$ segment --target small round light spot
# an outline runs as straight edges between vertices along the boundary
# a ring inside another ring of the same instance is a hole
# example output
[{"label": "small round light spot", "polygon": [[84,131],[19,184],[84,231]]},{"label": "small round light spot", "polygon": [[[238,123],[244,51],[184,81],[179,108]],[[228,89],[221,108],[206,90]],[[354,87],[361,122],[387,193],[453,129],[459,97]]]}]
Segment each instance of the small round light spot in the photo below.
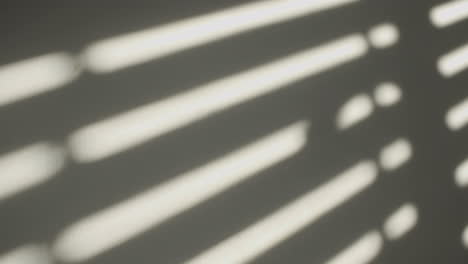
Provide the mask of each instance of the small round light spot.
[{"label": "small round light spot", "polygon": [[369,31],[368,36],[370,42],[373,47],[377,48],[386,48],[394,44],[398,41],[399,37],[399,32],[396,26],[392,24],[386,23],[385,24],[381,24],[374,27]]},{"label": "small round light spot", "polygon": [[390,106],[396,103],[401,99],[402,93],[400,88],[394,83],[387,82],[385,83],[379,84],[376,88],[374,94],[374,99],[377,105],[384,107]]}]

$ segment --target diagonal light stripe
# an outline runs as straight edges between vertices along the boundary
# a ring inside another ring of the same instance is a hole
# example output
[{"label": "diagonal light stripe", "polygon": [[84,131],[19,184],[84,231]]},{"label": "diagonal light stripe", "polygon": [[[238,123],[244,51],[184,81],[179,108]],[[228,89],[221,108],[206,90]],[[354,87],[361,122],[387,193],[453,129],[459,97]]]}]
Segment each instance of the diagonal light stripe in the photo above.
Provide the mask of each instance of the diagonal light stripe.
[{"label": "diagonal light stripe", "polygon": [[38,143],[16,151],[0,156],[0,201],[27,189],[46,181],[56,173],[64,166],[65,160],[65,154],[63,150],[56,146],[46,143]]},{"label": "diagonal light stripe", "polygon": [[384,232],[387,238],[391,240],[395,240],[400,238],[412,229],[416,225],[418,218],[418,211],[416,206],[410,203],[407,203],[402,206],[393,213],[387,219],[384,224]]},{"label": "diagonal light stripe", "polygon": [[290,237],[349,199],[367,187],[375,181],[377,174],[377,169],[374,163],[370,161],[363,161],[319,187],[306,194],[238,233],[207,250],[188,262],[190,264],[246,263],[250,261],[266,251]]},{"label": "diagonal light stripe", "polygon": [[58,257],[69,262],[78,262],[91,258],[136,236],[170,218],[206,200],[265,169],[292,156],[300,150],[306,143],[307,122],[299,122],[280,130],[247,146],[233,152],[204,166],[188,172],[169,181],[112,207],[81,220],[68,228],[58,237],[54,247],[54,251]]},{"label": "diagonal light stripe", "polygon": [[0,69],[0,106],[6,105],[26,98],[58,88],[76,78],[79,73],[75,65],[73,58],[65,53],[53,53],[1,66]]},{"label": "diagonal light stripe", "polygon": [[435,7],[430,10],[430,20],[436,27],[440,28],[452,25],[461,21],[468,18],[468,0],[458,0],[456,1],[449,1]]},{"label": "diagonal light stripe", "polygon": [[274,0],[268,0],[251,3],[220,11],[183,20],[157,27],[111,38],[94,43],[86,49],[83,56],[88,68],[96,72],[108,72],[118,70],[125,67],[150,61],[173,53],[257,28],[282,22],[331,8],[357,1],[358,0],[284,0],[280,1]]},{"label": "diagonal light stripe", "polygon": [[35,245],[31,244],[29,245],[25,245],[21,247],[17,248],[12,251],[0,256],[0,264],[52,264],[53,262],[45,246]]},{"label": "diagonal light stripe", "polygon": [[341,130],[345,130],[369,117],[374,110],[374,105],[371,99],[368,95],[364,94],[358,94],[349,99],[339,110],[337,114],[336,121],[336,126]]},{"label": "diagonal light stripe", "polygon": [[82,128],[71,135],[69,142],[72,153],[75,159],[82,162],[90,162],[105,158],[126,150],[154,138],[209,116],[214,113],[277,90],[287,85],[317,73],[321,72],[362,56],[367,50],[367,45],[364,38],[360,35],[354,34],[315,48],[309,49],[244,72],[197,87],[187,92],[150,104],[143,106]]},{"label": "diagonal light stripe", "polygon": [[389,171],[394,170],[400,167],[409,160],[410,160],[413,154],[412,145],[407,139],[403,138],[399,138],[383,148],[380,153],[379,157],[379,161],[383,169]]},{"label": "diagonal light stripe", "polygon": [[373,231],[366,234],[344,250],[330,260],[325,263],[328,264],[366,264],[371,262],[378,254],[381,250],[383,245],[383,240],[381,235],[377,231]]},{"label": "diagonal light stripe", "polygon": [[439,58],[437,62],[438,72],[447,78],[452,77],[461,72],[465,70],[468,66],[468,44],[464,44],[456,49],[447,53]]},{"label": "diagonal light stripe", "polygon": [[468,123],[468,98],[465,98],[463,101],[451,107],[447,112],[445,118],[446,123],[449,129],[455,131],[459,130],[465,127]]}]

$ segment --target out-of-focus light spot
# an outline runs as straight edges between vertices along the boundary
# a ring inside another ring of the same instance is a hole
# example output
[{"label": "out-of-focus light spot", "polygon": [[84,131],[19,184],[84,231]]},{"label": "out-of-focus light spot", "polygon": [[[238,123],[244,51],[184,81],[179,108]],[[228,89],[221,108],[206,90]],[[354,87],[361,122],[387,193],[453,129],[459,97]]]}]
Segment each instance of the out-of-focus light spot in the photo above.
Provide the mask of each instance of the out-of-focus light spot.
[{"label": "out-of-focus light spot", "polygon": [[387,238],[391,240],[395,240],[401,238],[405,234],[411,230],[416,224],[418,219],[418,212],[416,207],[412,204],[405,204],[390,216],[387,219],[384,224],[384,232]]},{"label": "out-of-focus light spot", "polygon": [[69,145],[75,159],[82,162],[90,162],[105,158],[126,150],[137,145],[206,117],[214,113],[285,87],[287,85],[310,76],[321,72],[362,56],[367,50],[367,45],[364,38],[360,35],[350,35],[319,47],[309,49],[244,72],[206,84],[182,94],[176,95],[167,99],[143,106],[99,122],[86,126],[73,133],[69,139]]},{"label": "out-of-focus light spot", "polygon": [[468,0],[459,0],[457,1],[450,1],[446,3],[437,6],[431,9],[430,14],[430,20],[436,27],[440,28],[452,25],[465,19],[468,18]]},{"label": "out-of-focus light spot", "polygon": [[374,231],[366,234],[343,251],[329,261],[326,262],[326,264],[362,264],[369,263],[378,255],[382,248],[383,244],[383,240],[381,236],[378,231]]},{"label": "out-of-focus light spot", "polygon": [[455,170],[455,181],[458,187],[466,187],[468,184],[468,159],[466,159],[460,164],[459,164]]},{"label": "out-of-focus light spot", "polygon": [[337,121],[337,127],[341,130],[346,129],[367,118],[372,112],[374,108],[372,101],[369,96],[364,94],[360,94],[353,97],[346,102],[340,109],[338,113],[336,123]]},{"label": "out-of-focus light spot", "polygon": [[437,64],[438,70],[444,77],[448,78],[453,76],[459,73],[464,70],[468,67],[468,44],[466,44],[444,55],[439,58]]},{"label": "out-of-focus light spot", "polygon": [[223,241],[187,262],[191,264],[245,263],[250,261],[293,235],[322,216],[348,200],[353,196],[360,192],[376,180],[377,169],[374,163],[369,161],[363,161],[314,190],[302,196],[233,236]]},{"label": "out-of-focus light spot", "polygon": [[445,117],[445,120],[447,125],[450,130],[454,130],[455,131],[460,129],[467,125],[468,121],[468,98],[467,98],[455,106],[454,106],[449,109]]},{"label": "out-of-focus light spot", "polygon": [[399,33],[398,29],[395,25],[388,23],[384,23],[386,24],[381,24],[373,27],[369,32],[368,37],[371,44],[373,46],[377,48],[386,48],[394,44],[398,41],[399,37]]},{"label": "out-of-focus light spot", "polygon": [[468,225],[464,230],[462,234],[462,242],[464,247],[468,249]]},{"label": "out-of-focus light spot", "polygon": [[133,65],[146,62],[183,50],[261,27],[282,22],[331,8],[357,1],[358,0],[284,0],[280,1],[268,0],[243,5],[221,11],[179,21],[165,25],[100,41],[87,48],[84,53],[84,61],[91,70],[97,72],[109,72]]},{"label": "out-of-focus light spot", "polygon": [[54,245],[54,252],[59,258],[68,262],[79,262],[91,258],[136,236],[170,218],[216,195],[238,183],[273,165],[290,157],[299,151],[306,144],[307,122],[298,122],[234,152],[224,157],[214,161],[204,166],[188,172],[121,203],[83,219],[66,229],[59,237]]},{"label": "out-of-focus light spot", "polygon": [[5,254],[0,256],[0,264],[51,264],[53,263],[45,247],[37,245],[25,245]]},{"label": "out-of-focus light spot", "polygon": [[58,88],[74,79],[79,74],[73,58],[65,53],[54,53],[5,65],[0,67],[0,106],[6,105],[17,101],[23,99]]},{"label": "out-of-focus light spot", "polygon": [[383,107],[387,107],[392,105],[396,103],[401,100],[402,93],[401,89],[394,83],[386,82],[378,85],[375,90],[374,95],[374,99],[377,105]]},{"label": "out-of-focus light spot", "polygon": [[60,147],[45,143],[38,143],[19,150],[0,156],[0,201],[8,197],[39,184],[47,180],[54,175],[64,166],[65,160],[64,152]]},{"label": "out-of-focus light spot", "polygon": [[380,163],[383,169],[388,170],[392,170],[396,169],[401,166],[411,158],[412,154],[412,149],[411,144],[408,140],[404,139],[398,139],[383,149],[380,154]]}]

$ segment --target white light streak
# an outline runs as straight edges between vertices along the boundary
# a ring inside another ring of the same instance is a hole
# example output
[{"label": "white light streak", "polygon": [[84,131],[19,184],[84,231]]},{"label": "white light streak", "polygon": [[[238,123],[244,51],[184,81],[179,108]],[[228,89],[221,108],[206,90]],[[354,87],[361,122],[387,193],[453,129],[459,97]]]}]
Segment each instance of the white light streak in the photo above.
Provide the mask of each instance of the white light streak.
[{"label": "white light streak", "polygon": [[384,23],[373,27],[369,32],[368,37],[371,44],[373,46],[377,48],[386,48],[393,45],[398,41],[399,37],[399,31],[397,27],[393,24],[388,23]]},{"label": "white light streak", "polygon": [[378,231],[373,231],[366,234],[332,259],[325,264],[364,264],[369,263],[378,255],[382,248],[383,244],[383,240]]},{"label": "white light streak", "polygon": [[356,0],[284,0],[280,1],[269,0],[251,3],[213,13],[207,14],[148,29],[107,39],[94,43],[86,49],[83,56],[88,68],[97,73],[110,72],[134,65],[144,63],[180,51],[261,27],[278,23],[304,16],[330,8],[358,1]]},{"label": "white light streak", "polygon": [[402,92],[400,88],[394,83],[389,82],[385,82],[378,85],[375,90],[374,95],[374,99],[377,105],[383,107],[387,107],[395,104],[400,100],[402,96]]},{"label": "white light streak", "polygon": [[455,170],[455,181],[458,187],[464,187],[468,186],[468,159],[466,159],[460,164],[459,164]]},{"label": "white light streak", "polygon": [[46,143],[38,143],[19,150],[5,154],[0,157],[0,201],[34,186],[44,182],[56,174],[59,170],[63,168],[65,161],[64,151],[57,146]]},{"label": "white light streak", "polygon": [[450,1],[446,3],[437,6],[431,9],[430,14],[430,20],[436,27],[441,28],[449,26],[454,24],[460,22],[468,17],[468,0],[460,0],[456,1]]},{"label": "white light streak", "polygon": [[406,139],[401,138],[396,140],[387,146],[383,148],[380,154],[380,163],[383,169],[388,170],[394,170],[400,167],[410,159],[412,155],[412,150],[411,143]]},{"label": "white light streak", "polygon": [[88,259],[122,243],[156,226],[166,220],[218,194],[263,170],[290,157],[299,151],[306,144],[307,122],[298,122],[249,145],[233,152],[204,166],[188,172],[121,203],[90,216],[72,225],[61,234],[54,245],[54,251],[59,258],[71,262],[78,262]]},{"label": "white light streak", "polygon": [[409,204],[405,204],[396,211],[390,216],[387,219],[384,224],[384,232],[387,238],[391,240],[395,240],[401,238],[405,234],[411,230],[416,224],[418,219],[418,211],[416,207],[412,204],[407,203]]},{"label": "white light streak", "polygon": [[0,264],[52,264],[52,261],[45,247],[37,245],[25,245],[14,250],[4,255],[0,256]]},{"label": "white light streak", "polygon": [[371,115],[374,109],[373,103],[369,96],[364,94],[360,94],[353,97],[346,102],[340,109],[338,113],[336,122],[337,127],[341,130],[347,129],[356,124],[362,121]]},{"label": "white light streak", "polygon": [[438,70],[440,74],[447,78],[452,77],[466,69],[468,66],[468,44],[464,44],[464,45],[442,56],[438,59],[437,64]]},{"label": "white light streak", "polygon": [[73,80],[78,74],[73,58],[65,53],[53,53],[1,66],[0,69],[0,106],[5,105],[52,90],[56,89]]},{"label": "white light streak", "polygon": [[246,263],[250,261],[266,251],[290,237],[325,214],[332,210],[358,193],[373,183],[376,178],[377,173],[377,169],[373,162],[365,161],[358,164],[314,190],[306,194],[238,233],[209,249],[188,262],[190,264]]},{"label": "white light streak", "polygon": [[454,106],[449,109],[445,117],[445,120],[447,125],[449,129],[454,131],[462,129],[462,128],[468,124],[468,97],[461,102]]},{"label": "white light streak", "polygon": [[70,148],[75,159],[82,162],[91,162],[111,156],[154,138],[209,116],[214,113],[285,87],[287,85],[310,76],[321,72],[362,56],[367,50],[367,45],[364,38],[360,35],[354,34],[334,41],[322,46],[306,50],[247,71],[197,87],[187,92],[150,104],[143,106],[82,128],[75,132],[69,139]]}]

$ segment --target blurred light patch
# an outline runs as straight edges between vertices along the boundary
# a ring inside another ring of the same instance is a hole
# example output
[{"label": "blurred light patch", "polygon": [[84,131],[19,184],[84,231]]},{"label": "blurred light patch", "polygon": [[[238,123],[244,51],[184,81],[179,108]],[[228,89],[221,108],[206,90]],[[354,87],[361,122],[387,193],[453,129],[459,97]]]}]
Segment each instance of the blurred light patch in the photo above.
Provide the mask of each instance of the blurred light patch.
[{"label": "blurred light patch", "polygon": [[374,109],[373,103],[369,96],[364,94],[360,94],[353,97],[346,102],[340,109],[338,113],[336,122],[337,127],[341,130],[347,129],[356,124],[362,121],[371,115]]},{"label": "blurred light patch", "polygon": [[449,129],[454,131],[462,129],[463,127],[467,125],[468,121],[468,97],[461,102],[454,106],[449,109],[445,117],[445,120],[447,125]]},{"label": "blurred light patch", "polygon": [[399,31],[397,27],[393,24],[389,23],[383,23],[385,24],[380,24],[371,28],[368,35],[369,40],[372,46],[376,48],[386,48],[393,45],[398,41],[399,37]]},{"label": "blurred light patch", "polygon": [[465,228],[462,234],[462,242],[464,247],[468,249],[468,226],[466,227]]},{"label": "blurred light patch", "polygon": [[246,263],[250,261],[293,235],[299,231],[363,190],[375,181],[377,174],[377,169],[374,163],[370,161],[363,161],[319,187],[306,194],[238,233],[214,246],[188,262],[192,264]]},{"label": "blurred light patch", "polygon": [[75,159],[82,162],[90,162],[105,158],[121,152],[159,136],[209,116],[214,113],[285,87],[290,84],[357,58],[365,54],[367,50],[367,45],[362,35],[354,34],[339,39],[321,46],[309,49],[244,72],[225,78],[217,80],[184,93],[150,104],[143,106],[99,122],[86,126],[73,133],[69,139],[69,145]]},{"label": "blurred light patch", "polygon": [[418,218],[418,212],[417,208],[413,204],[407,203],[402,206],[387,219],[384,224],[384,232],[387,238],[391,240],[395,240],[400,238],[412,229],[416,225]]},{"label": "blurred light patch", "polygon": [[383,240],[378,231],[373,231],[366,234],[332,259],[325,264],[362,264],[369,263],[378,255],[382,248],[383,244]]},{"label": "blurred light patch", "polygon": [[400,100],[402,96],[402,92],[399,86],[394,83],[390,82],[386,82],[379,84],[376,88],[374,92],[374,99],[377,105],[381,107],[387,107],[395,104],[400,101]]},{"label": "blurred light patch", "polygon": [[0,106],[5,105],[52,90],[56,89],[76,78],[79,73],[73,58],[69,55],[65,53],[53,53],[21,61],[6,65],[0,67]]},{"label": "blurred light patch", "polygon": [[381,165],[383,169],[388,171],[397,169],[405,163],[411,158],[412,154],[412,147],[410,142],[406,139],[401,138],[396,140],[387,146],[384,147],[380,153],[379,159]]},{"label": "blurred light patch", "polygon": [[14,250],[4,255],[0,255],[0,264],[53,264],[53,262],[49,255],[47,250],[44,246],[34,245],[25,245]]},{"label": "blurred light patch", "polygon": [[156,226],[162,222],[218,194],[261,171],[294,155],[306,144],[307,122],[299,122],[280,130],[245,147],[231,153],[202,167],[192,170],[169,181],[110,208],[104,210],[77,222],[65,230],[59,237],[54,245],[54,252],[59,258],[68,262],[78,262],[86,260],[118,245]]},{"label": "blurred light patch", "polygon": [[440,57],[437,62],[438,71],[445,77],[448,78],[453,76],[465,70],[468,66],[468,44],[466,44]]},{"label": "blurred light patch", "polygon": [[63,168],[65,161],[65,153],[60,147],[47,143],[38,143],[19,150],[5,154],[0,157],[0,201],[11,196],[44,182],[56,174],[59,170]]},{"label": "blurred light patch", "polygon": [[455,181],[458,187],[466,187],[468,184],[468,159],[466,159],[460,164],[459,164],[455,170]]},{"label": "blurred light patch", "polygon": [[331,8],[358,1],[356,0],[284,0],[280,1],[270,0],[268,1],[260,1],[239,6],[221,11],[179,21],[161,26],[116,37],[97,42],[86,49],[83,56],[88,68],[97,73],[110,72],[134,65],[143,63],[183,50],[261,27],[282,22]]},{"label": "blurred light patch", "polygon": [[465,19],[468,18],[468,0],[460,0],[456,1],[450,1],[439,5],[435,7],[430,10],[430,20],[436,27],[440,28],[452,25]]}]

